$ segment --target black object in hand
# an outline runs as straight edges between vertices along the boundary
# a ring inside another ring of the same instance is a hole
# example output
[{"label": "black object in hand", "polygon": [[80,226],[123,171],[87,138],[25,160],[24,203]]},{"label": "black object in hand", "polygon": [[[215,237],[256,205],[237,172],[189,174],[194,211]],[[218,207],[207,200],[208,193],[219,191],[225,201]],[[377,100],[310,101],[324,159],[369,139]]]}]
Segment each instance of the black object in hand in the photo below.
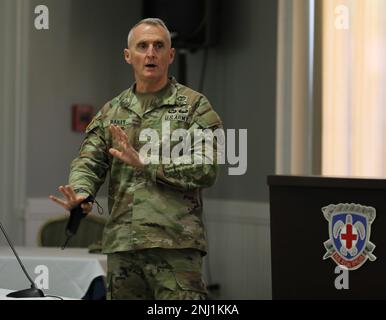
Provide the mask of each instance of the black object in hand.
[{"label": "black object in hand", "polygon": [[83,213],[83,208],[82,210],[81,204],[92,202],[94,202],[94,198],[90,195],[70,211],[70,215],[66,228],[65,232],[67,237],[62,249],[64,249],[66,246],[71,237],[76,234],[77,231],[81,221],[87,214]]}]

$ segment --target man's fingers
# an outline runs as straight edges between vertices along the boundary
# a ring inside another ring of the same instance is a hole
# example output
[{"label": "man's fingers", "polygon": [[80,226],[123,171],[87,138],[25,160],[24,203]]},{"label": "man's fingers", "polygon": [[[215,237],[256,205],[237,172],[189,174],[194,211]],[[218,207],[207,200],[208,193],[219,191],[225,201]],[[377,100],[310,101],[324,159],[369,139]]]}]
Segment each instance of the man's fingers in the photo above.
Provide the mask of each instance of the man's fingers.
[{"label": "man's fingers", "polygon": [[118,142],[127,142],[128,138],[125,132],[121,128],[121,127],[115,125],[111,125],[110,128],[110,130],[114,139]]},{"label": "man's fingers", "polygon": [[109,149],[110,154],[122,160],[122,152],[116,149],[112,148]]},{"label": "man's fingers", "polygon": [[120,126],[116,125],[112,125],[113,129],[115,133],[118,137],[125,137],[126,135],[124,131]]},{"label": "man's fingers", "polygon": [[83,201],[84,197],[80,197],[78,198],[72,187],[69,185],[67,185],[63,188],[65,189],[70,201],[73,202],[77,202],[82,198]]},{"label": "man's fingers", "polygon": [[68,192],[73,199],[76,199],[77,197],[76,193],[75,192],[71,186],[69,185],[67,185],[66,188]]},{"label": "man's fingers", "polygon": [[119,127],[117,127],[117,130],[119,135],[122,140],[126,141],[128,140],[128,136],[127,135],[123,129]]},{"label": "man's fingers", "polygon": [[58,189],[68,200],[72,200],[71,194],[69,192],[66,187],[62,186],[61,185]]},{"label": "man's fingers", "polygon": [[110,128],[109,128],[112,135],[114,141],[118,143],[120,142],[120,138],[117,130],[115,126],[113,125],[111,125]]},{"label": "man's fingers", "polygon": [[60,186],[58,189],[63,195],[66,199],[60,199],[54,196],[50,196],[49,198],[66,209],[70,210],[81,203],[87,197],[83,196],[77,196],[73,189],[70,185],[65,185],[67,186]]},{"label": "man's fingers", "polygon": [[129,157],[137,153],[136,151],[128,141],[128,137],[126,133],[119,126],[115,125],[111,125],[110,127],[110,131],[114,140],[115,140],[121,150],[121,153],[113,152],[114,153],[109,152],[113,155],[123,161],[125,161],[123,158]]},{"label": "man's fingers", "polygon": [[110,125],[110,127],[109,128],[112,135],[115,140],[117,140],[118,136],[119,138],[117,130],[115,125]]},{"label": "man's fingers", "polygon": [[115,140],[118,145],[119,151],[115,148],[110,148],[109,153],[113,156],[119,159],[129,165],[137,167],[142,167],[143,163],[139,157],[139,154],[129,142],[126,133],[119,127],[114,125],[110,125],[110,130]]},{"label": "man's fingers", "polygon": [[69,209],[68,202],[66,202],[54,196],[50,195],[49,198],[53,201],[60,205],[66,209]]},{"label": "man's fingers", "polygon": [[122,152],[127,153],[129,151],[131,151],[130,146],[127,142],[128,141],[119,141],[119,143],[118,144],[122,151]]},{"label": "man's fingers", "polygon": [[127,134],[118,126],[114,126],[114,130],[116,134],[118,144],[122,147],[123,147],[125,151],[128,149],[130,149],[130,151],[135,151],[135,150],[130,143],[129,143]]}]

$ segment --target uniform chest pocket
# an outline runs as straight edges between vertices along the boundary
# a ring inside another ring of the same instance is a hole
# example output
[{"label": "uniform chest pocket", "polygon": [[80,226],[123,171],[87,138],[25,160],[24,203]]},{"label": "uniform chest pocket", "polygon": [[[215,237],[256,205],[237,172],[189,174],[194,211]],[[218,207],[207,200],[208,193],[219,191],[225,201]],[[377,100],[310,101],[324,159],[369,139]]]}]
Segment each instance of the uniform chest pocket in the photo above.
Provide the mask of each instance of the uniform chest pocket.
[{"label": "uniform chest pocket", "polygon": [[110,132],[109,127],[112,125],[116,125],[122,128],[126,134],[128,138],[128,142],[135,148],[136,145],[138,140],[138,133],[140,125],[140,119],[137,119],[133,117],[127,117],[129,118],[121,119],[113,119],[105,120],[104,123],[104,128],[107,139],[108,139],[113,147],[117,146],[116,142],[112,140],[112,136]]}]

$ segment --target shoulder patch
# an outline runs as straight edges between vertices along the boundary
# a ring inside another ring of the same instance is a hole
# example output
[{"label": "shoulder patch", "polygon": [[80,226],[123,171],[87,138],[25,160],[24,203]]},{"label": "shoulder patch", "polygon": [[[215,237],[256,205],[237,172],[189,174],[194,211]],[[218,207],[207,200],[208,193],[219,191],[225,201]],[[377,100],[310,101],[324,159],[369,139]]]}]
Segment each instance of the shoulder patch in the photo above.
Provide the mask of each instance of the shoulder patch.
[{"label": "shoulder patch", "polygon": [[94,117],[91,121],[86,128],[85,132],[87,133],[91,131],[95,128],[99,126],[99,121],[97,120],[100,120],[102,114],[100,110]]},{"label": "shoulder patch", "polygon": [[86,133],[88,133],[98,126],[96,119],[97,118],[93,118],[91,122],[88,125],[85,130]]}]

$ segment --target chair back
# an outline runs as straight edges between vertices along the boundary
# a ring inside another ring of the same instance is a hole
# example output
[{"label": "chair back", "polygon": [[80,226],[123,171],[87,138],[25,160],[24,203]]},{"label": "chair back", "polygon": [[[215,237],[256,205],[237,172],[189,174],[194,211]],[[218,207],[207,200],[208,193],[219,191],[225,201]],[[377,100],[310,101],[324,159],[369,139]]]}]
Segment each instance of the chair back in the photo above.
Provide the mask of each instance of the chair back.
[{"label": "chair back", "polygon": [[[67,247],[77,247],[84,248],[101,241],[104,227],[106,220],[105,218],[100,217],[90,214],[83,219],[82,219],[77,232],[68,242]],[[43,224],[38,235],[38,242],[39,246],[48,247],[60,247],[65,243],[66,237],[66,233],[65,231],[69,217],[69,215],[67,214],[49,220]]]}]

